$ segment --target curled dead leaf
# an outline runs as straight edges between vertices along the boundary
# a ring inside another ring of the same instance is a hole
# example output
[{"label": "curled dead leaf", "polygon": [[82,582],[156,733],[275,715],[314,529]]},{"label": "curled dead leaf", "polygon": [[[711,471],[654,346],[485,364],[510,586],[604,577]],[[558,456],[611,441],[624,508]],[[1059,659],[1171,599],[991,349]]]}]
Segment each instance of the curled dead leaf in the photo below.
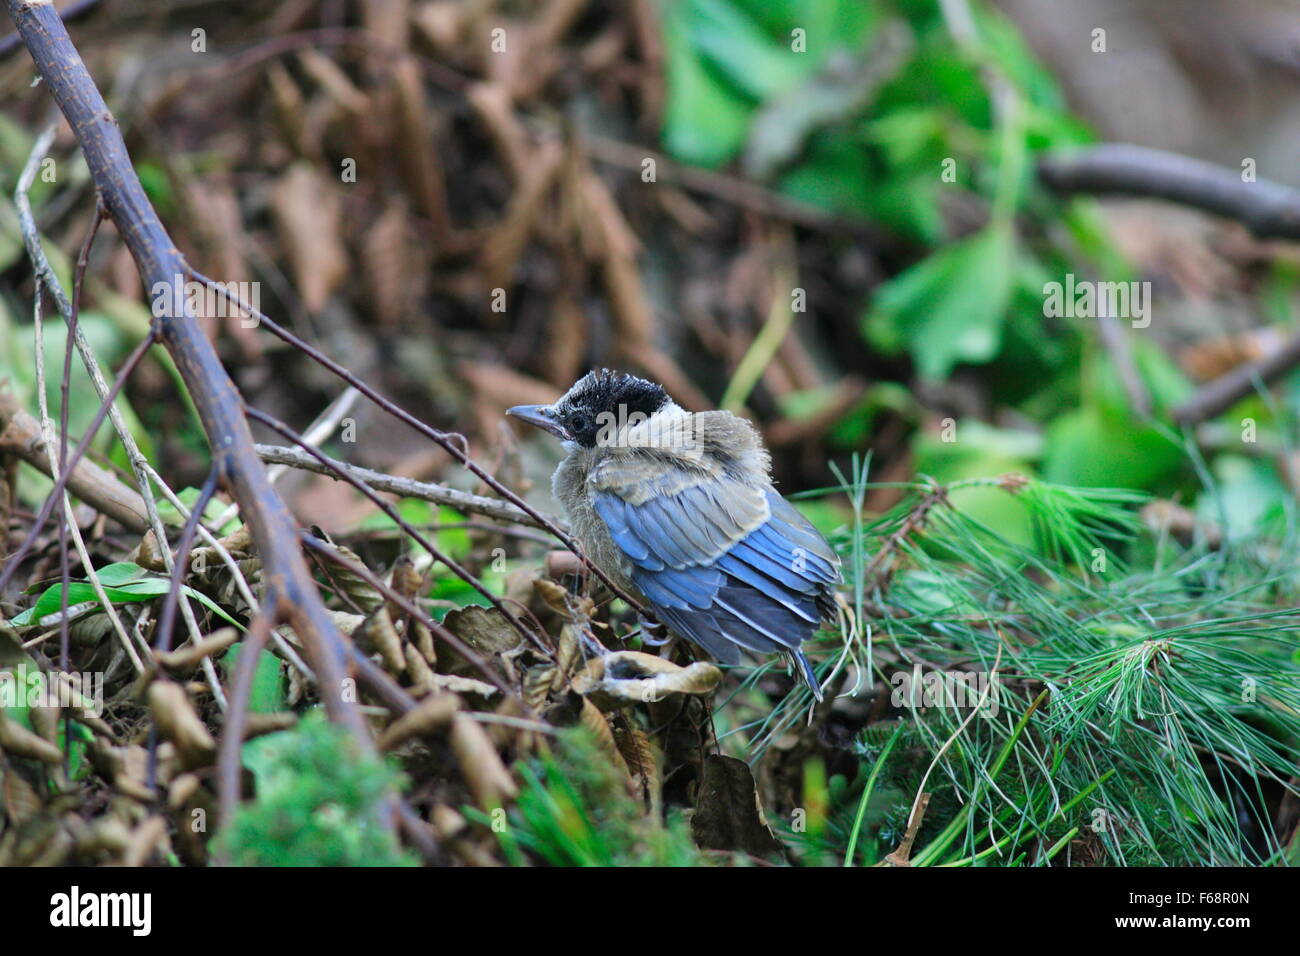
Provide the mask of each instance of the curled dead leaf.
[{"label": "curled dead leaf", "polygon": [[604,711],[661,700],[670,695],[681,694],[704,696],[712,693],[721,679],[721,671],[714,665],[698,661],[684,668],[665,659],[637,651],[619,651],[591,660],[572,682],[573,689],[591,700]]},{"label": "curled dead leaf", "polygon": [[38,760],[48,764],[55,765],[62,763],[63,755],[59,748],[47,740],[9,718],[0,709],[0,750],[13,755]]},{"label": "curled dead leaf", "polygon": [[446,728],[460,708],[462,702],[453,694],[435,694],[427,697],[415,707],[389,725],[378,738],[377,745],[382,750],[387,751],[414,737],[430,735]]},{"label": "curled dead leaf", "polygon": [[216,655],[231,646],[239,640],[240,634],[234,627],[223,627],[197,643],[189,645],[175,651],[165,652],[156,650],[153,655],[163,667],[172,673],[185,673],[198,666],[204,658]]},{"label": "curled dead leaf", "polygon": [[501,807],[504,801],[516,797],[517,788],[487,731],[468,714],[458,712],[452,719],[451,745],[462,773],[479,807],[489,812]]},{"label": "curled dead leaf", "polygon": [[381,606],[367,617],[366,621],[352,635],[358,646],[367,653],[379,653],[386,671],[394,675],[399,675],[406,669],[406,659],[401,639],[386,606]]},{"label": "curled dead leaf", "polygon": [[183,766],[188,770],[209,765],[215,757],[216,742],[194,710],[187,694],[181,686],[170,681],[157,680],[150,685],[148,696],[150,707],[162,736],[173,743]]}]

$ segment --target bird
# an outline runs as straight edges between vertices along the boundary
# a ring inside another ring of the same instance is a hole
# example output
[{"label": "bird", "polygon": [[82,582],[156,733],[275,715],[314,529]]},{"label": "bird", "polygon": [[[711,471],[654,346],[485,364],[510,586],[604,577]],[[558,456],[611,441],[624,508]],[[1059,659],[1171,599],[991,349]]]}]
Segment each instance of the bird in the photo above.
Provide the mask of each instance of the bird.
[{"label": "bird", "polygon": [[819,702],[823,696],[816,673],[801,647],[825,621],[836,617],[836,587],[841,579],[839,557],[823,535],[773,487],[770,456],[753,424],[725,410],[688,412],[671,399],[662,385],[628,373],[601,368],[584,375],[555,403],[514,406],[505,413],[559,438],[566,453],[553,475],[552,489],[585,556],[617,584],[646,603],[663,625],[725,664],[740,664],[742,650],[756,654],[785,653]]}]

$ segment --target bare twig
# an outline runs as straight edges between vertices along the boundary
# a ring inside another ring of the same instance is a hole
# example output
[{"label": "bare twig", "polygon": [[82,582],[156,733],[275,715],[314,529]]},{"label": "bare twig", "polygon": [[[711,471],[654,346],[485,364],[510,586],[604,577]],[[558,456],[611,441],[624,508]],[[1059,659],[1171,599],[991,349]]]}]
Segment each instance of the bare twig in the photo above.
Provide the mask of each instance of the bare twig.
[{"label": "bare twig", "polygon": [[[100,0],[77,0],[59,11],[61,17],[65,22],[72,22],[79,19],[99,4]],[[22,47],[23,41],[20,33],[15,32],[0,38],[0,58],[5,57]]]},{"label": "bare twig", "polygon": [[67,486],[68,476],[76,471],[77,467],[106,416],[114,398],[119,394],[127,379],[149,349],[157,340],[156,330],[151,328],[150,332],[141,340],[122,366],[105,400],[101,403],[85,433],[66,461],[64,471],[55,479],[54,486],[35,518],[30,529],[17,550],[7,557],[3,568],[0,572],[0,595],[35,546],[56,505]]},{"label": "bare twig", "polygon": [[[118,614],[101,583],[93,565],[76,521],[70,497],[65,490],[59,496],[62,502],[64,517],[59,526],[60,574],[61,587],[59,621],[60,639],[59,662],[60,670],[66,673],[69,668],[69,624],[68,603],[70,583],[67,537],[70,532],[80,560],[94,591],[125,651],[138,673],[143,673],[144,667]],[[41,433],[46,447],[54,446],[54,429],[47,406],[42,311],[42,298],[38,284],[34,304],[35,367]],[[64,432],[58,466],[51,461],[52,469],[51,476],[57,480],[67,460],[66,429],[66,391],[64,397]],[[70,346],[65,354],[65,378],[68,370],[71,352]]]},{"label": "bare twig", "polygon": [[1081,193],[1158,198],[1176,202],[1239,221],[1259,238],[1300,239],[1300,191],[1265,179],[1244,182],[1241,172],[1175,153],[1124,144],[1104,144],[1081,151],[1047,156],[1039,160],[1038,177],[1051,188],[1062,193]]},{"label": "bare twig", "polygon": [[522,637],[541,647],[538,638],[528,630],[520,620],[507,611],[500,599],[473,574],[452,558],[440,550],[424,535],[402,517],[401,513],[364,482],[337,467],[338,463],[321,452],[282,422],[268,414],[248,407],[247,413],[251,418],[262,423],[298,445],[321,464],[330,467],[341,478],[369,499],[436,560],[441,562],[466,583],[483,595],[511,624]]},{"label": "bare twig", "polygon": [[[140,492],[148,523],[159,543],[165,569],[171,571],[171,560],[165,528],[157,511],[147,474],[147,462],[125,420],[113,401],[107,399],[108,387],[91,343],[77,320],[82,285],[91,247],[106,211],[101,199],[97,197],[95,217],[77,258],[72,299],[67,296],[46,257],[32,211],[28,194],[40,164],[50,147],[56,127],[52,123],[37,141],[20,176],[15,193],[15,202],[25,246],[34,268],[38,283],[48,289],[68,328],[69,345],[64,356],[64,425],[61,429],[60,459],[66,458],[66,416],[71,354],[71,343],[75,345],[97,394],[107,405],[108,417],[126,455]],[[201,640],[201,633],[193,610],[186,604],[181,608],[191,640]],[[221,692],[214,667],[205,661],[204,671],[219,702],[224,706],[224,696]]]},{"label": "bare twig", "polygon": [[[503,681],[481,656],[444,625],[429,617],[414,603],[399,593],[361,563],[350,559],[341,554],[327,542],[306,532],[300,532],[301,539],[306,546],[366,581],[388,600],[418,621],[460,654],[492,684],[508,696],[517,698],[518,694]],[[410,707],[404,707],[397,712],[403,712]]]},{"label": "bare twig", "polygon": [[[330,357],[281,326],[220,283],[214,281],[186,264],[188,273],[236,305],[249,315],[258,318],[259,324],[354,387],[377,405],[443,448],[473,474],[504,498],[526,513],[573,551],[582,556],[580,547],[571,535],[526,502],[475,461],[468,453],[464,436],[434,429],[380,394],[372,387]],[[592,573],[639,615],[647,614],[642,604],[616,584],[606,572],[583,556]]]},{"label": "bare twig", "polygon": [[[507,502],[453,489],[446,486],[388,474],[338,461],[328,464],[323,463],[301,449],[289,447],[258,444],[255,449],[264,462],[293,467],[338,478],[342,471],[362,481],[375,490],[427,501],[453,508],[458,511],[479,514],[499,520],[539,528],[545,526],[526,512]],[[559,525],[561,520],[550,515],[545,517]]]},{"label": "bare twig", "polygon": [[[88,460],[81,460],[68,476],[67,487],[70,493],[91,507],[116,521],[132,532],[142,533],[149,528],[144,502],[139,494],[119,480],[116,475]],[[57,470],[47,452],[47,445],[41,433],[39,421],[19,405],[10,392],[0,392],[0,451],[16,456],[50,477],[54,477]]]},{"label": "bare twig", "polygon": [[[237,591],[254,614],[260,611],[260,603],[252,592],[245,575],[231,553],[213,533],[206,528],[201,518],[196,526],[197,534],[216,554],[229,571]],[[312,683],[316,683],[316,677],[293,647],[282,635],[278,627],[271,632],[271,639],[284,658]],[[171,505],[177,509],[183,519],[188,520],[192,512],[161,478],[151,466],[147,466],[151,479]]]},{"label": "bare twig", "polygon": [[1257,361],[1245,363],[1204,385],[1171,412],[1175,422],[1181,425],[1194,425],[1213,417],[1226,409],[1261,385],[1273,381],[1300,363],[1300,334],[1286,341],[1274,353]]},{"label": "bare twig", "polygon": [[182,594],[189,558],[199,521],[216,489],[218,473],[214,467],[209,472],[183,528],[177,547],[177,551],[171,575],[170,586],[166,595],[154,638],[154,651],[163,653],[170,652],[172,648],[172,631],[177,605],[185,599]]},{"label": "bare twig", "polygon": [[232,682],[229,705],[218,748],[218,782],[219,816],[223,829],[231,822],[238,803],[240,790],[241,748],[251,692],[252,680],[260,654],[275,623],[267,613],[259,613],[252,621],[241,645]]},{"label": "bare twig", "polygon": [[659,181],[676,184],[697,193],[703,194],[753,212],[809,229],[856,235],[874,248],[896,248],[906,245],[905,240],[881,226],[864,220],[840,216],[773,191],[746,179],[675,162],[670,158],[645,147],[597,135],[585,135],[584,143],[590,155],[600,163],[640,173],[647,159],[654,160],[656,177]]}]

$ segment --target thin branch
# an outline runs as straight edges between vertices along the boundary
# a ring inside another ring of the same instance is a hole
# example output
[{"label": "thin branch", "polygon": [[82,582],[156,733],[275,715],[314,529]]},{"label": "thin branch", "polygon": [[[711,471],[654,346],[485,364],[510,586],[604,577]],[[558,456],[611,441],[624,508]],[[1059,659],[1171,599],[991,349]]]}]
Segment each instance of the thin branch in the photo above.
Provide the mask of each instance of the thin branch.
[{"label": "thin branch", "polygon": [[[376,490],[447,506],[461,512],[480,514],[494,519],[544,529],[544,524],[509,502],[457,490],[446,486],[383,473],[359,466],[337,461],[326,465],[299,448],[258,444],[255,449],[264,462],[288,466],[338,478],[339,472],[343,472],[363,482]],[[544,515],[546,519],[560,525],[561,521],[553,516]]]},{"label": "thin branch", "polygon": [[1270,383],[1300,363],[1300,334],[1284,342],[1275,352],[1259,360],[1243,364],[1204,385],[1172,410],[1172,417],[1179,425],[1196,425],[1226,410],[1239,400],[1251,393],[1262,384]]},{"label": "thin branch", "polygon": [[[136,534],[148,531],[148,520],[143,499],[114,474],[88,460],[81,460],[68,476],[67,489],[72,495]],[[19,405],[12,393],[0,390],[0,451],[16,456],[51,478],[58,472],[47,452],[47,445],[42,435],[39,421]]]},{"label": "thin branch", "polygon": [[380,394],[373,388],[327,355],[284,328],[224,286],[185,264],[189,274],[258,320],[259,324],[315,361],[355,388],[377,405],[443,448],[473,474],[504,498],[526,513],[583,559],[594,575],[639,615],[645,616],[648,612],[639,602],[613,581],[605,571],[585,557],[575,539],[565,530],[530,505],[476,462],[468,453],[464,436],[434,429]]},{"label": "thin branch", "polygon": [[156,341],[157,331],[152,327],[150,331],[138,344],[121,368],[105,400],[101,403],[85,433],[68,458],[65,469],[55,480],[53,488],[45,500],[31,527],[16,552],[6,558],[4,567],[0,574],[0,595],[23,561],[32,551],[51,515],[57,501],[66,488],[69,475],[74,472],[108,413],[111,404],[147,351]]},{"label": "thin branch", "polygon": [[[69,339],[74,343],[100,400],[106,401],[108,387],[90,341],[77,320],[82,284],[91,246],[106,212],[101,196],[97,194],[95,218],[78,255],[72,300],[68,298],[46,257],[30,204],[29,192],[40,164],[50,148],[56,127],[51,123],[34,146],[15,189],[15,202],[19,215],[20,229],[39,284],[48,289],[69,330]],[[114,402],[108,402],[108,416],[125,452],[140,492],[150,527],[158,541],[166,571],[171,572],[171,558],[165,528],[157,511],[146,470],[147,463],[126,421]],[[197,641],[202,637],[193,609],[186,603],[182,609],[190,639]],[[208,661],[203,668],[218,700],[224,702],[214,667]],[[67,408],[66,394],[72,352],[69,347],[65,352],[64,400],[63,409]],[[66,455],[67,430],[65,417],[61,436],[62,454]]]},{"label": "thin branch", "polygon": [[[302,436],[313,445],[317,445],[326,440],[341,420],[351,409],[360,394],[354,389],[350,387],[340,393],[320,414]],[[239,513],[238,502],[231,504],[213,523],[215,527],[223,527]],[[290,470],[290,466],[279,465],[268,469],[268,479],[273,485],[286,473]]]},{"label": "thin branch", "polygon": [[[60,10],[59,13],[64,22],[73,22],[81,18],[99,4],[100,0],[76,0]],[[15,32],[0,38],[0,58],[6,57],[18,49],[22,48],[23,41],[20,33]]]},{"label": "thin branch", "polygon": [[213,467],[202,485],[197,499],[186,521],[177,545],[176,556],[171,573],[170,584],[154,636],[154,652],[166,653],[172,650],[172,632],[177,604],[185,600],[182,592],[190,555],[199,521],[216,490],[218,473]]},{"label": "thin branch", "polygon": [[522,637],[544,650],[538,638],[526,628],[520,620],[506,610],[500,599],[477,578],[459,563],[436,547],[430,540],[404,518],[399,511],[362,481],[337,467],[337,463],[296,434],[293,430],[273,416],[249,407],[247,413],[249,417],[267,426],[298,445],[320,463],[329,467],[341,478],[369,499],[434,558],[448,567],[454,574],[481,594],[505,617]]},{"label": "thin branch", "polygon": [[[260,612],[260,605],[238,563],[230,552],[214,534],[206,528],[201,518],[196,527],[197,534],[217,555],[230,573],[236,589],[253,614]],[[279,628],[274,628],[270,638],[283,657],[314,685],[316,681],[315,675],[293,647],[282,635]],[[192,512],[162,479],[151,466],[147,466],[152,482],[184,519],[188,520]]]},{"label": "thin branch", "polygon": [[239,799],[240,788],[241,750],[251,694],[251,686],[259,656],[267,641],[275,623],[267,613],[259,613],[253,620],[240,646],[231,688],[230,703],[219,743],[217,764],[219,812],[220,825],[224,830],[232,822]]},{"label": "thin branch", "polygon": [[1105,144],[1080,151],[1046,156],[1039,161],[1038,176],[1049,187],[1061,193],[1082,193],[1157,198],[1172,201],[1241,222],[1258,238],[1300,239],[1300,191],[1268,180],[1243,181],[1242,170],[1227,168],[1183,155],[1126,144]]},{"label": "thin branch", "polygon": [[[70,621],[68,611],[70,580],[67,538],[70,532],[82,565],[95,593],[128,657],[139,673],[143,673],[144,666],[117,612],[98,577],[76,522],[71,499],[65,491],[58,495],[62,502],[64,517],[59,526],[60,570],[61,585],[59,630],[60,634],[59,667],[64,674],[69,671]],[[46,388],[41,287],[38,283],[34,299],[34,336],[36,387],[43,443],[47,448],[54,446],[54,427],[49,414]],[[57,480],[68,457],[66,439],[66,396],[65,392],[64,431],[59,464],[50,459],[51,476]],[[70,346],[65,353],[65,376],[68,370],[71,352]]]},{"label": "thin branch", "polygon": [[345,557],[323,540],[303,530],[300,534],[303,544],[367,582],[388,600],[427,628],[462,656],[492,684],[508,696],[519,697],[484,660],[481,656],[444,625],[430,617],[414,603],[399,593],[363,564]]}]

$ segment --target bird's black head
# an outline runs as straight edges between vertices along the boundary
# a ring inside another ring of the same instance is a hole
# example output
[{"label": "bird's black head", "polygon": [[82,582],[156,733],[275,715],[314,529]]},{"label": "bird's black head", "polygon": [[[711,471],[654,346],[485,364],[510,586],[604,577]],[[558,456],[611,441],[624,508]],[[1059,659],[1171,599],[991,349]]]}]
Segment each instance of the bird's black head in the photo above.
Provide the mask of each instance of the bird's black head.
[{"label": "bird's black head", "polygon": [[648,418],[671,401],[659,384],[629,374],[602,369],[588,374],[574,384],[564,396],[552,406],[519,406],[509,410],[508,414],[543,428],[564,440],[570,440],[586,448],[595,447],[602,435],[610,435],[625,424],[640,418]]}]

